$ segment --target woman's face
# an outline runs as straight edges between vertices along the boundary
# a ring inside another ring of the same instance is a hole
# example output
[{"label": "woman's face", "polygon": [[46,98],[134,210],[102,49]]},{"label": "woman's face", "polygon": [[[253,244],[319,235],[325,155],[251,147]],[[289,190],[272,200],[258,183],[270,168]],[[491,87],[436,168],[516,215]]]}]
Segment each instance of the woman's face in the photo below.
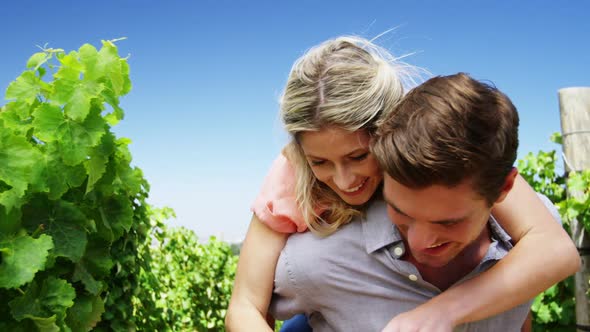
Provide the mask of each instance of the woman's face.
[{"label": "woman's face", "polygon": [[353,206],[365,204],[372,196],[378,187],[383,177],[382,172],[369,150],[369,135],[363,130],[352,132],[337,127],[329,127],[316,132],[305,132],[301,134],[299,141],[309,165],[317,179],[331,188],[345,202]]}]

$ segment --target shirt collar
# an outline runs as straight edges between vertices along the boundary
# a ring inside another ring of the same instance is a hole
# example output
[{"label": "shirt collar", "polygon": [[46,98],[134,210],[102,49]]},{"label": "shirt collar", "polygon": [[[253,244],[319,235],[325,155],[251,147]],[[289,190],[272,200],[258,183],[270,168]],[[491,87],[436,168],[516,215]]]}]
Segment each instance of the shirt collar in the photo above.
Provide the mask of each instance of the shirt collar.
[{"label": "shirt collar", "polygon": [[388,217],[386,203],[382,200],[374,200],[367,210],[365,217],[361,218],[362,229],[366,252],[370,254],[377,250],[403,240],[395,226]]},{"label": "shirt collar", "polygon": [[508,246],[509,250],[510,249],[512,248],[511,239],[510,235],[506,233],[506,232],[492,215],[489,216],[488,222],[491,232],[491,236],[492,238],[497,240]]}]

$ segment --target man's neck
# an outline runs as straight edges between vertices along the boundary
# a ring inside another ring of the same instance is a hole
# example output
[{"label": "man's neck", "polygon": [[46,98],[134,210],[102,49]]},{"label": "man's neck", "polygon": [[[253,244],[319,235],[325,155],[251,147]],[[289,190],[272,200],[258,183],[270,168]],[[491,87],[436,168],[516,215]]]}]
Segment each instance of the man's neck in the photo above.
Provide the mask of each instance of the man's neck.
[{"label": "man's neck", "polygon": [[424,280],[434,285],[442,291],[447,289],[475,269],[484,257],[491,243],[491,234],[488,226],[486,226],[478,238],[473,243],[468,246],[452,260],[446,265],[442,267],[431,267],[417,262],[410,253],[407,260],[415,265]]}]

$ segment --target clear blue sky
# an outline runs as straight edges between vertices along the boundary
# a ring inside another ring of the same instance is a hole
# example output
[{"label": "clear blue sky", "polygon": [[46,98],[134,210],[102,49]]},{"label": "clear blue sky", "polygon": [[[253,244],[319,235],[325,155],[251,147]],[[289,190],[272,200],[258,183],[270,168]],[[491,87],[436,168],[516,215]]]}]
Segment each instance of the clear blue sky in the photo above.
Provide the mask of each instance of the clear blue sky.
[{"label": "clear blue sky", "polygon": [[0,24],[2,47],[0,66],[0,87],[3,95],[7,86],[22,71],[29,56],[38,51],[36,44],[73,51],[86,42],[99,47],[102,39],[129,38],[117,43],[121,54],[129,54],[133,90],[121,101],[127,117],[115,129],[118,135],[131,138],[134,164],[142,168],[151,185],[150,202],[157,206],[171,206],[179,217],[171,223],[190,227],[201,237],[217,235],[228,241],[238,240],[244,235],[250,218],[249,206],[271,162],[286,140],[277,117],[278,99],[292,62],[308,48],[326,39],[345,34],[355,34],[370,38],[394,27],[398,28],[381,39],[379,43],[398,55],[414,53],[406,62],[426,68],[435,75],[467,72],[479,79],[491,80],[511,97],[521,115],[519,157],[530,151],[557,149],[547,138],[560,129],[557,90],[564,87],[590,85],[590,2],[586,1],[311,1],[241,1],[213,0],[187,1],[33,1],[24,0],[3,2]]}]

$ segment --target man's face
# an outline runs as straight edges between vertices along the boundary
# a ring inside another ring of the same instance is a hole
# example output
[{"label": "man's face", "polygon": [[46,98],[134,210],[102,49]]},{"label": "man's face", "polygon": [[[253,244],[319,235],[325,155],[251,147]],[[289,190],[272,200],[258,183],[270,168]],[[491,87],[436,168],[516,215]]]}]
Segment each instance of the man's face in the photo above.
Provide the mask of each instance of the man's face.
[{"label": "man's face", "polygon": [[470,182],[465,181],[456,186],[451,188],[440,185],[435,185],[420,189],[411,189],[397,182],[387,175],[384,176],[384,197],[388,205],[388,214],[393,223],[397,226],[408,246],[411,254],[418,263],[431,267],[443,267],[449,263],[469,245],[479,239],[486,226],[491,210],[485,199],[475,192],[472,188]]}]

